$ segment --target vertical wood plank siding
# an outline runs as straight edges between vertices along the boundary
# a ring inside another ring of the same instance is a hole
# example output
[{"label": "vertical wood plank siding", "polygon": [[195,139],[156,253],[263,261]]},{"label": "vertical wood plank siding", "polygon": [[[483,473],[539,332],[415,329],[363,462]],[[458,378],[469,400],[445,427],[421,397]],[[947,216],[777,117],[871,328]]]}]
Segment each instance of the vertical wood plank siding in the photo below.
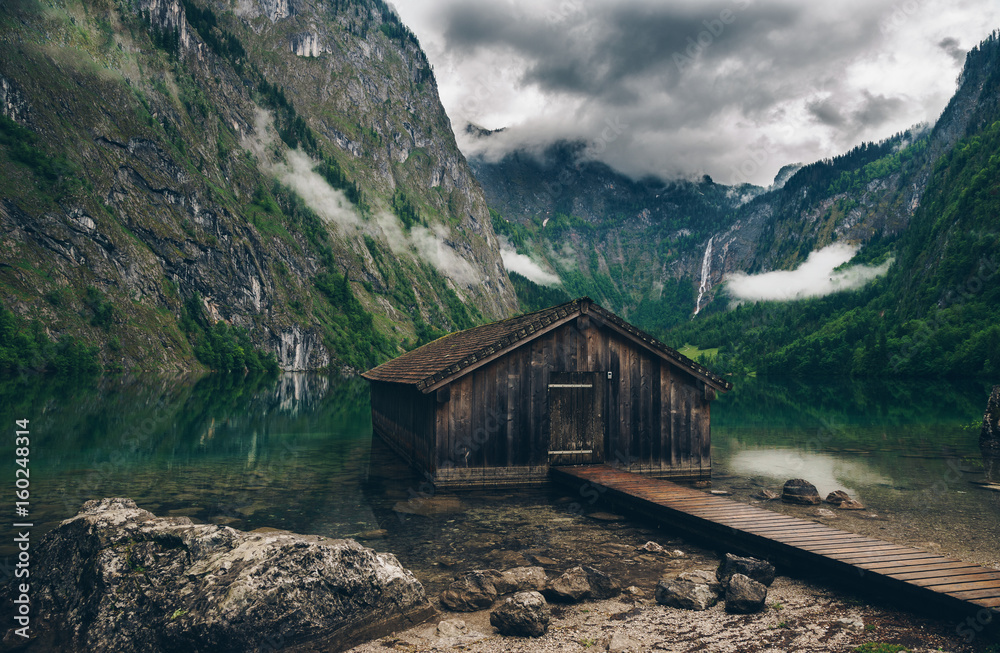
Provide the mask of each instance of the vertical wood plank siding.
[{"label": "vertical wood plank siding", "polygon": [[604,423],[605,461],[622,469],[673,478],[708,479],[711,470],[709,408],[700,380],[594,320],[574,320],[517,348],[451,382],[449,399],[438,403],[434,391],[427,395],[401,384],[372,381],[373,422],[376,430],[419,468],[430,472],[440,485],[512,485],[544,482],[548,472],[549,427],[548,386],[552,372],[598,372],[601,376],[599,399],[604,402],[601,412]]}]

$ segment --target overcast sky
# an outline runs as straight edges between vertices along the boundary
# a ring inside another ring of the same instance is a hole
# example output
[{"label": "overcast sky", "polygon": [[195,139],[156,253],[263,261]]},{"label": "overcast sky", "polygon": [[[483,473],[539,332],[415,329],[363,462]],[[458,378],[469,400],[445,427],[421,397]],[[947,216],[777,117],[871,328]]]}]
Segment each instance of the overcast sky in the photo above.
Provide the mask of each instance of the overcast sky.
[{"label": "overcast sky", "polygon": [[489,139],[491,155],[519,146],[539,146],[562,137],[589,142],[589,154],[632,176],[691,177],[709,173],[719,183],[751,182],[767,186],[783,164],[810,161],[842,153],[860,142],[884,138],[920,122],[934,123],[953,93],[965,53],[1000,24],[1000,4],[994,0],[852,0],[828,2],[805,0],[396,0],[398,13],[418,36],[433,65],[443,101],[466,155],[485,147],[462,133],[467,121],[491,129],[507,127],[505,134]]}]

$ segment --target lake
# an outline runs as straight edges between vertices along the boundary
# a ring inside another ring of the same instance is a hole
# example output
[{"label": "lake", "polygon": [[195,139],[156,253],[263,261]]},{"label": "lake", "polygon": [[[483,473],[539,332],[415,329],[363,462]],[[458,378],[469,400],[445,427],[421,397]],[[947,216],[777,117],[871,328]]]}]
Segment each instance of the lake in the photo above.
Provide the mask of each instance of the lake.
[{"label": "lake", "polygon": [[[77,512],[84,500],[125,495],[158,516],[174,515],[246,529],[273,528],[338,537],[360,537],[368,545],[397,554],[403,563],[436,582],[455,568],[518,564],[531,552],[569,551],[591,522],[567,509],[568,498],[557,487],[527,491],[461,492],[458,497],[438,496],[372,436],[367,384],[364,380],[288,373],[275,380],[243,380],[228,376],[108,378],[82,383],[32,379],[0,383],[0,412],[11,431],[6,451],[12,455],[15,420],[30,419],[31,506],[34,539]],[[777,490],[789,478],[807,478],[823,493],[843,488],[869,508],[855,515],[839,511],[834,526],[930,547],[981,563],[998,565],[1000,495],[970,483],[983,477],[976,438],[990,387],[982,382],[937,381],[826,383],[746,379],[712,405],[714,486],[747,501],[761,486]],[[656,529],[640,523],[619,523],[585,535],[598,543],[623,538],[640,542],[656,536]],[[3,537],[0,556],[13,555],[12,535]],[[14,460],[9,461],[4,482],[14,485]],[[787,508],[807,516],[810,508]]]}]

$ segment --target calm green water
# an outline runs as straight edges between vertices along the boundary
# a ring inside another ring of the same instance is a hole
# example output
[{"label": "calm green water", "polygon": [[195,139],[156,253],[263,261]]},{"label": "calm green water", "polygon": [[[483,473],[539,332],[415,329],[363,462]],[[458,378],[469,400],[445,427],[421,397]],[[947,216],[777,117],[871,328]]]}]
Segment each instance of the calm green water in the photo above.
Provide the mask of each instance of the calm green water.
[{"label": "calm green water", "polygon": [[[544,514],[569,523],[559,489],[502,493],[462,493],[460,510],[445,508],[432,517],[402,515],[393,508],[429,489],[377,442],[372,443],[367,384],[363,380],[287,374],[276,381],[242,383],[229,377],[109,379],[83,384],[60,384],[40,379],[0,383],[0,416],[9,433],[4,449],[8,459],[0,483],[9,487],[6,524],[13,523],[14,420],[30,419],[31,513],[35,538],[77,512],[84,500],[124,495],[158,515],[179,515],[249,530],[264,527],[348,537],[384,528],[376,548],[393,551],[406,563],[451,556],[458,560],[487,558],[505,547],[515,552],[535,546],[551,529],[524,515]],[[875,513],[889,513],[927,539],[937,538],[938,528],[953,533],[985,532],[974,544],[996,548],[1000,495],[968,483],[981,477],[976,430],[962,429],[982,415],[989,389],[982,383],[931,382],[836,386],[798,383],[767,383],[750,380],[712,406],[717,486],[748,493],[759,486],[778,488],[787,478],[806,477],[826,492],[840,487],[859,497]],[[12,555],[11,536],[0,539],[0,556]]]}]

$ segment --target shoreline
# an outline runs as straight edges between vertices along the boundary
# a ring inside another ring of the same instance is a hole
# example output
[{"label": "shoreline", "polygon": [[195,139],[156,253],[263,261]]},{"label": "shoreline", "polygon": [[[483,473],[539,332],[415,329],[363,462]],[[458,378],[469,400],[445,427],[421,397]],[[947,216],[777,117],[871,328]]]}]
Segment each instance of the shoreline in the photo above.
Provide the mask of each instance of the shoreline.
[{"label": "shoreline", "polygon": [[[800,577],[779,576],[769,591],[766,610],[756,615],[729,615],[721,604],[700,612],[664,607],[652,598],[658,579],[696,570],[715,571],[722,555],[665,527],[607,512],[605,506],[594,506],[598,511],[570,518],[559,512],[562,497],[536,519],[555,532],[565,534],[564,542],[549,540],[546,550],[522,546],[520,551],[495,551],[491,564],[466,566],[473,560],[449,560],[445,569],[436,562],[408,566],[425,585],[431,602],[440,614],[422,625],[353,648],[350,653],[384,653],[388,651],[468,651],[473,653],[574,651],[850,651],[863,643],[876,642],[905,645],[909,651],[944,651],[976,653],[995,650],[988,634],[955,618],[935,618],[886,603],[882,598]],[[626,591],[614,599],[567,604],[550,603],[552,617],[548,633],[537,639],[499,636],[489,622],[489,610],[467,613],[449,611],[441,606],[439,596],[449,579],[482,567],[501,569],[532,565],[543,566],[551,579],[574,565],[591,565],[617,579]],[[874,528],[860,534],[892,540],[891,534],[905,533],[908,527],[887,513],[868,517],[835,510],[836,517],[826,519],[810,514],[828,506],[803,507],[752,500],[749,479],[731,478],[712,487],[731,492],[730,498],[775,510],[852,531],[857,523]],[[653,541],[681,555],[651,554],[640,550],[643,541]],[[742,484],[750,488],[744,491],[728,486]],[[773,560],[781,574],[781,560]]]}]

